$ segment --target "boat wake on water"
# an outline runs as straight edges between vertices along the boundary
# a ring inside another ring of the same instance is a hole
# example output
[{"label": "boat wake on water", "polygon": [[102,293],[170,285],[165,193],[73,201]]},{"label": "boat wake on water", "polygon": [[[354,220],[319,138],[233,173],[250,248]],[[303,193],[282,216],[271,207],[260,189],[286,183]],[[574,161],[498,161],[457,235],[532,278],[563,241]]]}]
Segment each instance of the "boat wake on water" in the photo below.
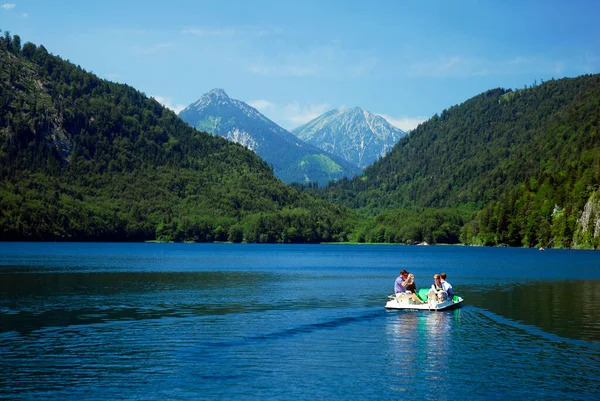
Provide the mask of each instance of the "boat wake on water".
[{"label": "boat wake on water", "polygon": [[579,347],[588,348],[596,351],[600,350],[600,344],[582,340],[568,338],[545,331],[535,326],[522,323],[502,316],[485,309],[474,306],[469,306],[466,310],[474,312],[486,318],[491,320],[495,323],[510,327],[524,332],[530,335],[542,338],[542,339],[556,343],[563,343]]},{"label": "boat wake on water", "polygon": [[212,347],[229,347],[241,345],[247,346],[251,342],[257,342],[272,341],[281,339],[285,339],[299,335],[308,334],[321,330],[332,330],[355,323],[363,322],[381,317],[384,314],[379,310],[355,316],[348,316],[322,322],[300,325],[282,330],[253,336],[242,337],[233,341],[216,342],[206,344]]}]

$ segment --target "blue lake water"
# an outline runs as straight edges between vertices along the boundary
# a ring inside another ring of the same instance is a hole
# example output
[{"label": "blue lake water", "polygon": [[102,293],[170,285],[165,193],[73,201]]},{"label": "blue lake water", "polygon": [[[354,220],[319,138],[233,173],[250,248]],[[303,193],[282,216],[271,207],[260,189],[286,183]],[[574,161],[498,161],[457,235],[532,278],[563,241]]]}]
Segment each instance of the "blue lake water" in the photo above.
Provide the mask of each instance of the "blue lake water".
[{"label": "blue lake water", "polygon": [[[415,399],[600,399],[600,253],[592,251],[546,250],[496,248],[334,245],[154,244],[0,243],[0,398],[73,400],[158,399],[273,399],[306,400],[321,399],[392,400]],[[387,311],[383,308],[400,268],[414,272],[418,287],[431,285],[433,273],[445,271],[457,294],[466,299],[463,308],[447,312]]]}]

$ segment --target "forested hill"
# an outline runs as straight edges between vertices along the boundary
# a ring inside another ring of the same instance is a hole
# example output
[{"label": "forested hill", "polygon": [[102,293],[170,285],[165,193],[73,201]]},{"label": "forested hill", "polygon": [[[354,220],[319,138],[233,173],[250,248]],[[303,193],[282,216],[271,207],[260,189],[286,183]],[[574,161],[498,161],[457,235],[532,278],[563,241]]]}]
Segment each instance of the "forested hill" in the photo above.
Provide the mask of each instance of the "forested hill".
[{"label": "forested hill", "polygon": [[[364,176],[330,185],[327,192],[351,206],[368,208],[423,206],[452,206],[468,203],[481,207],[515,185],[522,183],[525,178],[537,173],[541,162],[555,161],[563,145],[573,135],[580,137],[581,143],[568,158],[579,159],[582,151],[599,143],[595,130],[586,133],[570,132],[556,132],[557,118],[573,112],[574,106],[583,100],[593,105],[598,98],[589,99],[590,92],[597,91],[600,84],[600,75],[592,75],[546,82],[531,88],[515,91],[499,89],[491,90],[442,112],[421,125],[404,138],[383,158],[365,170]],[[597,127],[597,116],[589,116],[589,128]]]},{"label": "forested hill", "polygon": [[20,38],[6,33],[0,38],[0,240],[146,240],[151,239],[205,241],[221,240],[257,242],[313,242],[334,240],[343,234],[344,216],[341,208],[326,204],[283,184],[273,176],[271,168],[253,153],[238,145],[193,129],[153,99],[128,86],[103,80],[31,43],[21,46]]},{"label": "forested hill", "polygon": [[469,243],[524,245],[533,246],[537,244],[571,246],[582,242],[577,231],[586,231],[581,222],[581,215],[592,214],[590,222],[600,221],[600,208],[587,203],[600,185],[600,75],[588,75],[570,79],[553,80],[517,91],[499,89],[491,90],[436,115],[404,138],[383,158],[365,170],[364,176],[327,186],[325,197],[355,208],[362,208],[374,213],[390,208],[439,207],[479,210],[485,208],[463,232],[463,241]]}]

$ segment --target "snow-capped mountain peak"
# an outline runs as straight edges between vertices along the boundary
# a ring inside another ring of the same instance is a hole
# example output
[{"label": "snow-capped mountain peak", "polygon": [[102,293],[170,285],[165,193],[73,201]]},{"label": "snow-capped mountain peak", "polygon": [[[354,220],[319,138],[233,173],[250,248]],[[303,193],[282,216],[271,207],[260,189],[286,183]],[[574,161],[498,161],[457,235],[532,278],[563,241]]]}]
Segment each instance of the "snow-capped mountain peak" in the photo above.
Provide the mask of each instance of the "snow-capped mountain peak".
[{"label": "snow-capped mountain peak", "polygon": [[329,155],[317,148],[304,142],[263,115],[258,110],[242,101],[230,98],[223,89],[215,89],[202,96],[179,113],[179,117],[197,129],[215,135],[223,136],[229,140],[240,144],[254,151],[268,163],[274,167],[275,174],[285,182],[309,182],[318,181],[324,185],[328,180],[344,177],[350,177],[361,172],[358,168],[340,158]]},{"label": "snow-capped mountain peak", "polygon": [[388,123],[385,119],[359,107],[355,107],[348,109],[334,109],[322,115],[293,131],[299,138],[324,150],[339,156],[350,162],[354,163],[360,167],[366,167],[387,153],[406,133]]}]

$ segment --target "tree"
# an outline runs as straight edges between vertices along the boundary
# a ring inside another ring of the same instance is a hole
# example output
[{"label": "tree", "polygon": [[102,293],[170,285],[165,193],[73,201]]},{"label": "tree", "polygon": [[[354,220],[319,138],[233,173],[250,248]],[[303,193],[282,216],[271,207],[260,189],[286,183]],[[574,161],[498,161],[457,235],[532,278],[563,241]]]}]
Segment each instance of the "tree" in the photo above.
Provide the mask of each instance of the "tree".
[{"label": "tree", "polygon": [[21,41],[20,36],[16,35],[14,35],[12,39],[12,50],[15,54],[19,54],[21,50]]},{"label": "tree", "polygon": [[29,59],[31,59],[35,53],[37,48],[36,48],[35,44],[34,44],[30,42],[27,42],[23,45],[22,54]]}]

